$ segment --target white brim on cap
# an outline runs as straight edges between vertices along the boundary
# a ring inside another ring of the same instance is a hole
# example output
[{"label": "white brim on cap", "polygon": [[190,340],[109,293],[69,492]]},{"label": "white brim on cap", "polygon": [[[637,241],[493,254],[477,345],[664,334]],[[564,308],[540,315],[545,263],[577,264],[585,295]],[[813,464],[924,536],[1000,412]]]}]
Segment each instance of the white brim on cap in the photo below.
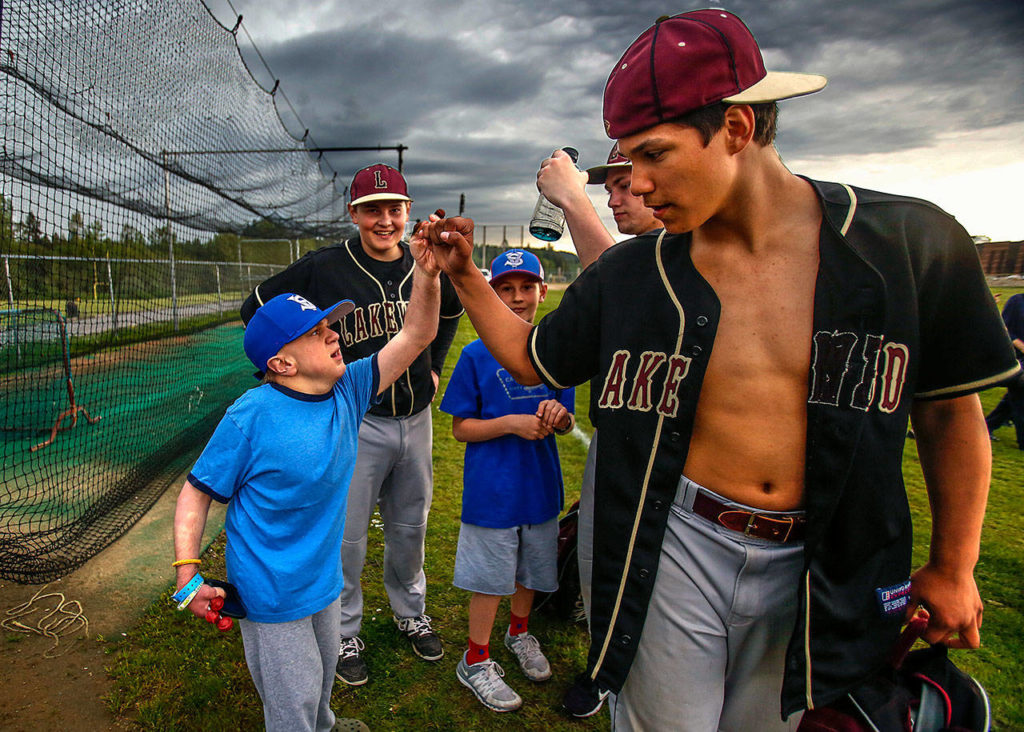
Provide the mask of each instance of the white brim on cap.
[{"label": "white brim on cap", "polygon": [[756,104],[770,102],[814,93],[824,88],[827,83],[826,77],[820,75],[789,72],[779,72],[769,71],[765,77],[752,86],[735,95],[722,99],[723,102],[734,104]]},{"label": "white brim on cap", "polygon": [[606,180],[609,169],[631,167],[631,162],[619,162],[591,167],[586,170],[588,177],[587,184],[603,184]]},{"label": "white brim on cap", "polygon": [[382,200],[388,200],[407,201],[411,203],[414,200],[404,195],[393,193],[376,193],[363,196],[350,202],[354,206],[359,204]]}]

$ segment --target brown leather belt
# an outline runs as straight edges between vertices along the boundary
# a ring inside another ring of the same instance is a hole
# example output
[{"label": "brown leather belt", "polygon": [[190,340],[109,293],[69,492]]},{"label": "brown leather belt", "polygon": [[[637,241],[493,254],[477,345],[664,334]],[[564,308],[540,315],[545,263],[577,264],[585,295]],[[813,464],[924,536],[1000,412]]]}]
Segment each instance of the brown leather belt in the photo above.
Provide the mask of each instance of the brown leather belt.
[{"label": "brown leather belt", "polygon": [[731,530],[750,536],[782,543],[790,541],[802,540],[805,534],[806,518],[803,512],[795,512],[790,515],[783,513],[773,515],[749,511],[724,504],[703,492],[699,491],[695,494],[692,512],[698,515]]}]

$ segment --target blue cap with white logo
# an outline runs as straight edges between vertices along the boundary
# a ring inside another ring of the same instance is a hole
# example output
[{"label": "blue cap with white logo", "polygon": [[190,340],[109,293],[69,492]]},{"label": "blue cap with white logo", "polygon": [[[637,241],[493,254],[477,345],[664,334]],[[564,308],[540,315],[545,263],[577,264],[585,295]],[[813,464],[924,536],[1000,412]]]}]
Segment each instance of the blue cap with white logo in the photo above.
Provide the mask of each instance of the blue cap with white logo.
[{"label": "blue cap with white logo", "polygon": [[299,294],[283,293],[271,299],[256,310],[246,327],[244,335],[244,349],[247,356],[261,373],[266,370],[267,363],[282,347],[310,330],[325,317],[330,325],[354,310],[354,303],[349,300],[340,301],[330,308],[321,310]]},{"label": "blue cap with white logo", "polygon": [[531,276],[539,280],[544,281],[544,272],[542,264],[535,254],[521,249],[510,249],[500,254],[492,261],[490,282],[492,285],[503,276],[515,273]]}]

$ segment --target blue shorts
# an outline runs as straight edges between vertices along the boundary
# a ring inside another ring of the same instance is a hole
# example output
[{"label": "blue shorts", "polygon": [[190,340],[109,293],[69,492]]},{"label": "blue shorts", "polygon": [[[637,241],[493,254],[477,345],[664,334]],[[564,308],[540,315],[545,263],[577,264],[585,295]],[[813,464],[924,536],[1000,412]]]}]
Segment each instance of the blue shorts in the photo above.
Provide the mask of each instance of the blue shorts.
[{"label": "blue shorts", "polygon": [[558,519],[556,517],[544,523],[497,529],[462,523],[457,546],[453,583],[457,587],[476,593],[492,595],[513,595],[518,583],[526,588],[541,592],[554,592],[557,588],[557,553]]}]

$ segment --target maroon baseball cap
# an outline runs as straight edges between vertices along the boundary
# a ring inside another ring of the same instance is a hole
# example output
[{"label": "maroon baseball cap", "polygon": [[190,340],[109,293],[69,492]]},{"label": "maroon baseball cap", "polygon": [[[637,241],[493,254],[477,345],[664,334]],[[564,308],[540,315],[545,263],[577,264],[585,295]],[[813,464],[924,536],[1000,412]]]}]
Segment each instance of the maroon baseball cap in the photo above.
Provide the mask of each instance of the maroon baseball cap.
[{"label": "maroon baseball cap", "polygon": [[609,138],[619,139],[717,102],[753,104],[775,101],[820,91],[828,81],[822,75],[766,71],[758,45],[748,28],[737,16],[721,9],[703,9],[660,19],[633,42],[614,67],[607,81],[604,97],[604,125]]},{"label": "maroon baseball cap", "polygon": [[614,168],[631,167],[631,161],[623,155],[619,151],[617,142],[612,147],[607,160],[607,164],[592,167],[587,169],[588,179],[588,184],[603,184],[606,180],[609,170]]},{"label": "maroon baseball cap", "polygon": [[399,171],[384,164],[376,164],[360,170],[355,174],[350,185],[351,205],[381,200],[391,200],[412,201],[408,194],[406,181]]}]

